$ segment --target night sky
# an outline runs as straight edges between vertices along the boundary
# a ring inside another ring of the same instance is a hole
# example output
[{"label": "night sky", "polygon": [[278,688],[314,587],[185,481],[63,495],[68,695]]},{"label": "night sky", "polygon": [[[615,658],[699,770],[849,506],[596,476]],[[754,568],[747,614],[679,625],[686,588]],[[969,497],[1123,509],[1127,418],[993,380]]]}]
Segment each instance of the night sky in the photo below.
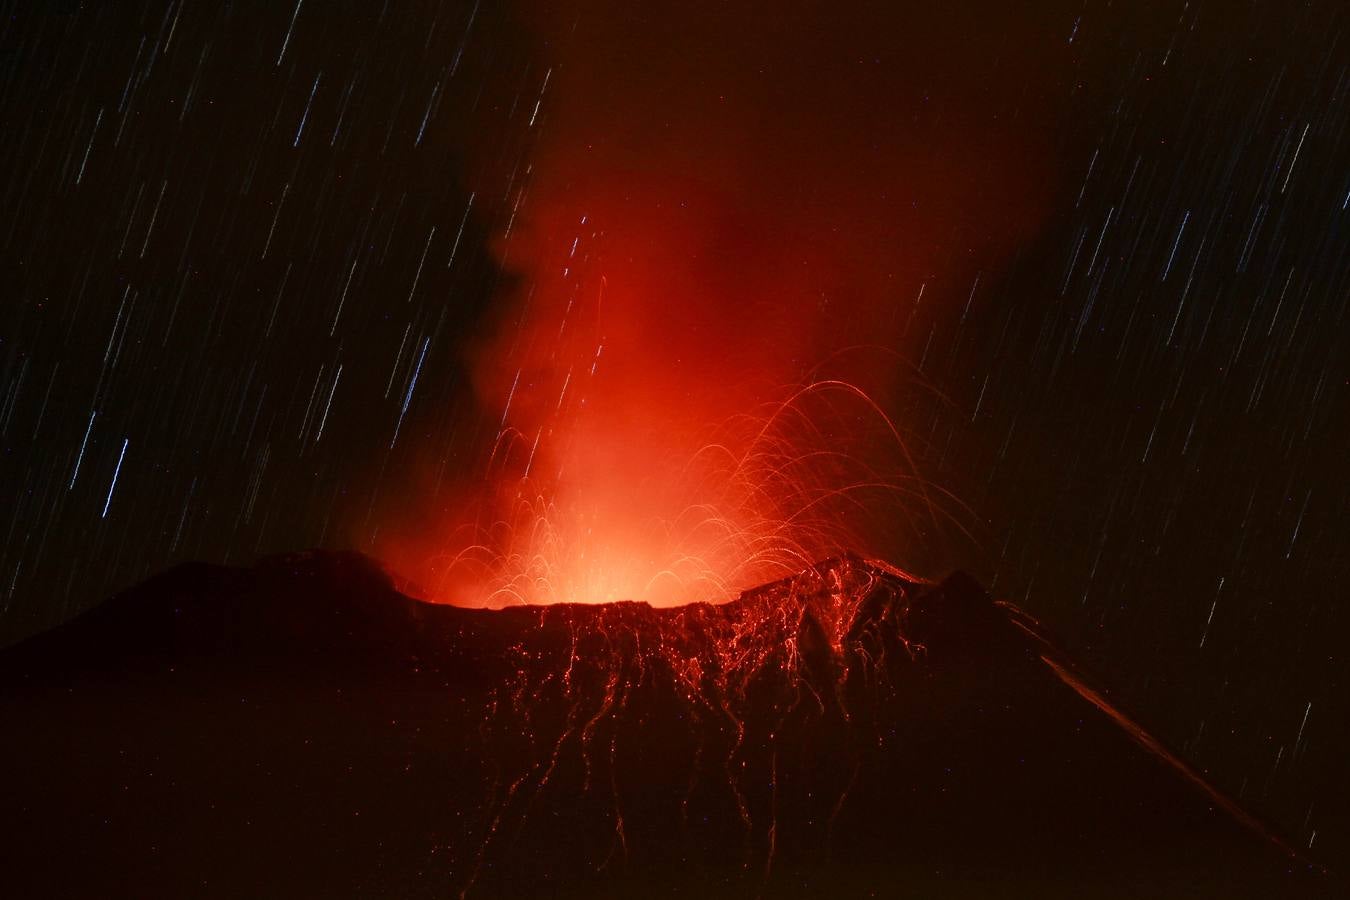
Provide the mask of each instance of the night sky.
[{"label": "night sky", "polygon": [[526,473],[550,433],[529,392],[561,371],[552,355],[555,244],[586,261],[588,278],[705,298],[620,309],[586,365],[650,373],[591,395],[613,434],[640,435],[638,462],[668,420],[676,453],[689,420],[722,420],[769,396],[758,385],[804,382],[837,350],[868,345],[857,373],[906,435],[918,474],[953,501],[928,519],[869,495],[859,538],[869,550],[930,576],[963,567],[1062,634],[1158,732],[1236,796],[1326,859],[1350,854],[1349,704],[1350,572],[1350,16],[1342,3],[1042,3],[1027,11],[971,2],[941,14],[867,4],[790,3],[766,22],[758,4],[573,2],[551,11],[466,2],[13,2],[0,2],[0,636],[7,642],[66,619],[111,593],[181,560],[246,563],[263,554],[314,547],[358,548],[399,566],[391,547],[430,544],[501,460],[493,451],[508,423],[524,436]]}]

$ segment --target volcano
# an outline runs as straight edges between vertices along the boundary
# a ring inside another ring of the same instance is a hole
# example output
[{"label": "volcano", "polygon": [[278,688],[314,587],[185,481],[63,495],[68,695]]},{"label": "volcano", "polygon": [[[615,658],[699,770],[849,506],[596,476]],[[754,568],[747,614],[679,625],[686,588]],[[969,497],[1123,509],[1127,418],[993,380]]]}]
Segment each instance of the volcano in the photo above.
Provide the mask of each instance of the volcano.
[{"label": "volcano", "polygon": [[993,600],[966,574],[931,583],[847,554],[723,604],[656,609],[639,602],[468,610],[408,598],[374,563],[357,555],[314,552],[267,559],[249,568],[190,564],[167,571],[60,627],[0,652],[2,872],[15,897],[659,897],[1328,897],[1342,887],[1224,795],[1114,704],[1025,612]]}]

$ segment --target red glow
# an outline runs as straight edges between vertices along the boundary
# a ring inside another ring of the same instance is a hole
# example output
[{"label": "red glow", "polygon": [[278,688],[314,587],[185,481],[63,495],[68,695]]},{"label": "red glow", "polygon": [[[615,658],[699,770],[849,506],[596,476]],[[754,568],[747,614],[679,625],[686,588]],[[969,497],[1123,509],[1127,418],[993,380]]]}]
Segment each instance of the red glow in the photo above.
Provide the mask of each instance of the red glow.
[{"label": "red glow", "polygon": [[[470,353],[479,399],[500,427],[487,483],[464,484],[455,507],[414,538],[387,542],[383,555],[439,599],[472,605],[641,599],[660,605],[732,597],[739,589],[785,575],[844,546],[896,556],[894,541],[878,549],[871,525],[884,518],[891,534],[934,509],[902,446],[907,423],[885,414],[900,376],[894,355],[858,348],[898,347],[919,357],[929,325],[951,311],[932,306],[967,292],[982,266],[996,266],[1038,221],[1043,191],[1034,176],[1042,154],[1032,131],[968,113],[995,99],[957,81],[914,90],[927,59],[861,71],[803,72],[797,62],[806,43],[833,42],[857,52],[895,53],[863,20],[831,23],[826,31],[755,21],[706,23],[658,5],[644,18],[611,9],[587,12],[579,23],[539,23],[541,40],[556,53],[532,128],[534,147],[516,178],[496,252],[522,281]],[[904,116],[878,114],[895,96],[924,99]]]},{"label": "red glow", "polygon": [[[731,797],[745,839],[743,868],[758,862],[765,880],[773,867],[778,821],[773,803],[763,804],[764,775],[767,768],[770,798],[777,796],[779,737],[797,718],[822,719],[838,714],[839,735],[874,713],[867,707],[889,693],[891,674],[924,654],[924,646],[907,638],[900,624],[921,582],[883,563],[844,557],[810,566],[786,580],[758,587],[726,605],[692,604],[656,619],[631,604],[613,604],[591,612],[569,604],[532,610],[525,640],[513,646],[514,673],[493,697],[516,715],[485,720],[480,733],[494,748],[494,759],[512,759],[510,748],[527,745],[526,764],[503,781],[460,896],[466,896],[503,831],[516,831],[536,800],[545,795],[569,752],[579,750],[583,793],[596,790],[612,803],[613,840],[608,856],[628,856],[624,804],[617,773],[621,750],[629,750],[615,726],[653,684],[677,703],[691,733],[701,735],[680,809],[685,816],[699,781],[715,783]],[[826,778],[838,792],[811,797],[824,821],[826,838],[848,797],[852,781]],[[833,759],[839,772],[857,771],[860,748],[851,746]],[[515,733],[514,726],[544,720],[554,723],[550,732]],[[854,689],[866,683],[872,692],[861,704]],[[767,838],[756,861],[753,838],[759,833]]]}]

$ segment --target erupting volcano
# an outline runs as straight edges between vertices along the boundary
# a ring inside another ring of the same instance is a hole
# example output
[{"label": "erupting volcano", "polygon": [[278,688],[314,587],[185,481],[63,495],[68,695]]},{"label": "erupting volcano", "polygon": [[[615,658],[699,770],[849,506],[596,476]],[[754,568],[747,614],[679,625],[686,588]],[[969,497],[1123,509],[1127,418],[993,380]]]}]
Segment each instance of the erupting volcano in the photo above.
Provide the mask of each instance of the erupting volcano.
[{"label": "erupting volcano", "polygon": [[1350,896],[1335,870],[1350,853],[1350,603],[1350,427],[1350,105],[1346,0],[1228,3],[635,0],[210,3],[25,1],[0,14],[0,869],[0,898],[196,897],[1261,898]]},{"label": "erupting volcano", "polygon": [[50,895],[221,896],[988,896],[1310,896],[1330,888],[1325,877],[1111,703],[1022,611],[991,600],[967,575],[930,585],[884,564],[844,554],[724,603],[661,609],[633,602],[475,610],[418,602],[402,595],[363,557],[312,554],[271,559],[249,570],[196,565],[177,568],[0,657],[5,721],[23,724],[2,750],[5,771],[27,773],[6,783],[5,807],[15,816],[6,865]]}]

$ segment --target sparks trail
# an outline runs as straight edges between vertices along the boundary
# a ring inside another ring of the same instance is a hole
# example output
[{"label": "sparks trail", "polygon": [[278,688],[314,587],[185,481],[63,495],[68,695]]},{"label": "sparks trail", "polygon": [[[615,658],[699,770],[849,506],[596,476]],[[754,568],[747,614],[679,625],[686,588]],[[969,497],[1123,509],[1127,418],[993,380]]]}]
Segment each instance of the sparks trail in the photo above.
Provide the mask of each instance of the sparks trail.
[{"label": "sparks trail", "polygon": [[644,600],[658,606],[732,599],[740,589],[788,576],[845,545],[877,556],[916,551],[934,523],[956,523],[961,506],[921,477],[909,431],[894,419],[897,361],[864,358],[852,337],[883,304],[882,295],[855,287],[840,295],[808,278],[769,264],[731,265],[742,237],[702,221],[718,204],[683,184],[599,185],[596,194],[554,195],[557,184],[530,177],[530,201],[495,240],[501,263],[519,278],[464,350],[479,405],[484,444],[450,496],[431,497],[422,522],[386,529],[376,552],[435,600],[469,606]]},{"label": "sparks trail", "polygon": [[[725,602],[746,586],[784,578],[843,546],[867,547],[863,533],[880,518],[891,532],[919,522],[959,521],[961,503],[919,476],[913,452],[894,421],[861,387],[843,380],[821,379],[796,389],[758,413],[736,416],[678,465],[656,460],[636,483],[630,471],[618,479],[634,500],[604,484],[580,484],[539,472],[539,431],[530,437],[508,425],[500,431],[486,480],[500,487],[497,494],[480,502],[476,519],[455,529],[444,543],[457,549],[437,552],[421,563],[430,598],[471,607],[641,600],[661,606],[697,601]],[[512,477],[511,466],[525,459],[525,472]],[[660,512],[644,514],[645,503]]]},{"label": "sparks trail", "polygon": [[[531,839],[532,829],[552,826],[531,817],[567,805],[612,822],[612,844],[594,853],[596,871],[627,863],[630,853],[650,855],[652,848],[634,844],[626,823],[630,803],[646,818],[656,803],[670,801],[672,816],[693,839],[710,818],[738,821],[744,838],[730,863],[767,881],[780,837],[779,810],[783,804],[812,806],[822,846],[844,806],[863,751],[883,745],[888,737],[870,725],[891,694],[891,669],[899,657],[912,661],[924,648],[904,637],[903,622],[908,597],[922,582],[890,567],[846,555],[809,568],[800,575],[748,592],[729,604],[696,603],[657,613],[642,603],[562,604],[514,611],[531,619],[509,650],[510,665],[478,729],[482,753],[497,764],[505,789],[493,788],[482,807],[485,822],[464,889],[468,890],[485,864]],[[802,797],[798,781],[819,757],[849,777],[822,780],[834,790]],[[632,727],[634,714],[683,723],[679,734],[648,735]],[[672,783],[652,786],[646,766],[654,752],[683,762],[668,769]],[[807,734],[832,734],[825,747],[798,743]]]}]

